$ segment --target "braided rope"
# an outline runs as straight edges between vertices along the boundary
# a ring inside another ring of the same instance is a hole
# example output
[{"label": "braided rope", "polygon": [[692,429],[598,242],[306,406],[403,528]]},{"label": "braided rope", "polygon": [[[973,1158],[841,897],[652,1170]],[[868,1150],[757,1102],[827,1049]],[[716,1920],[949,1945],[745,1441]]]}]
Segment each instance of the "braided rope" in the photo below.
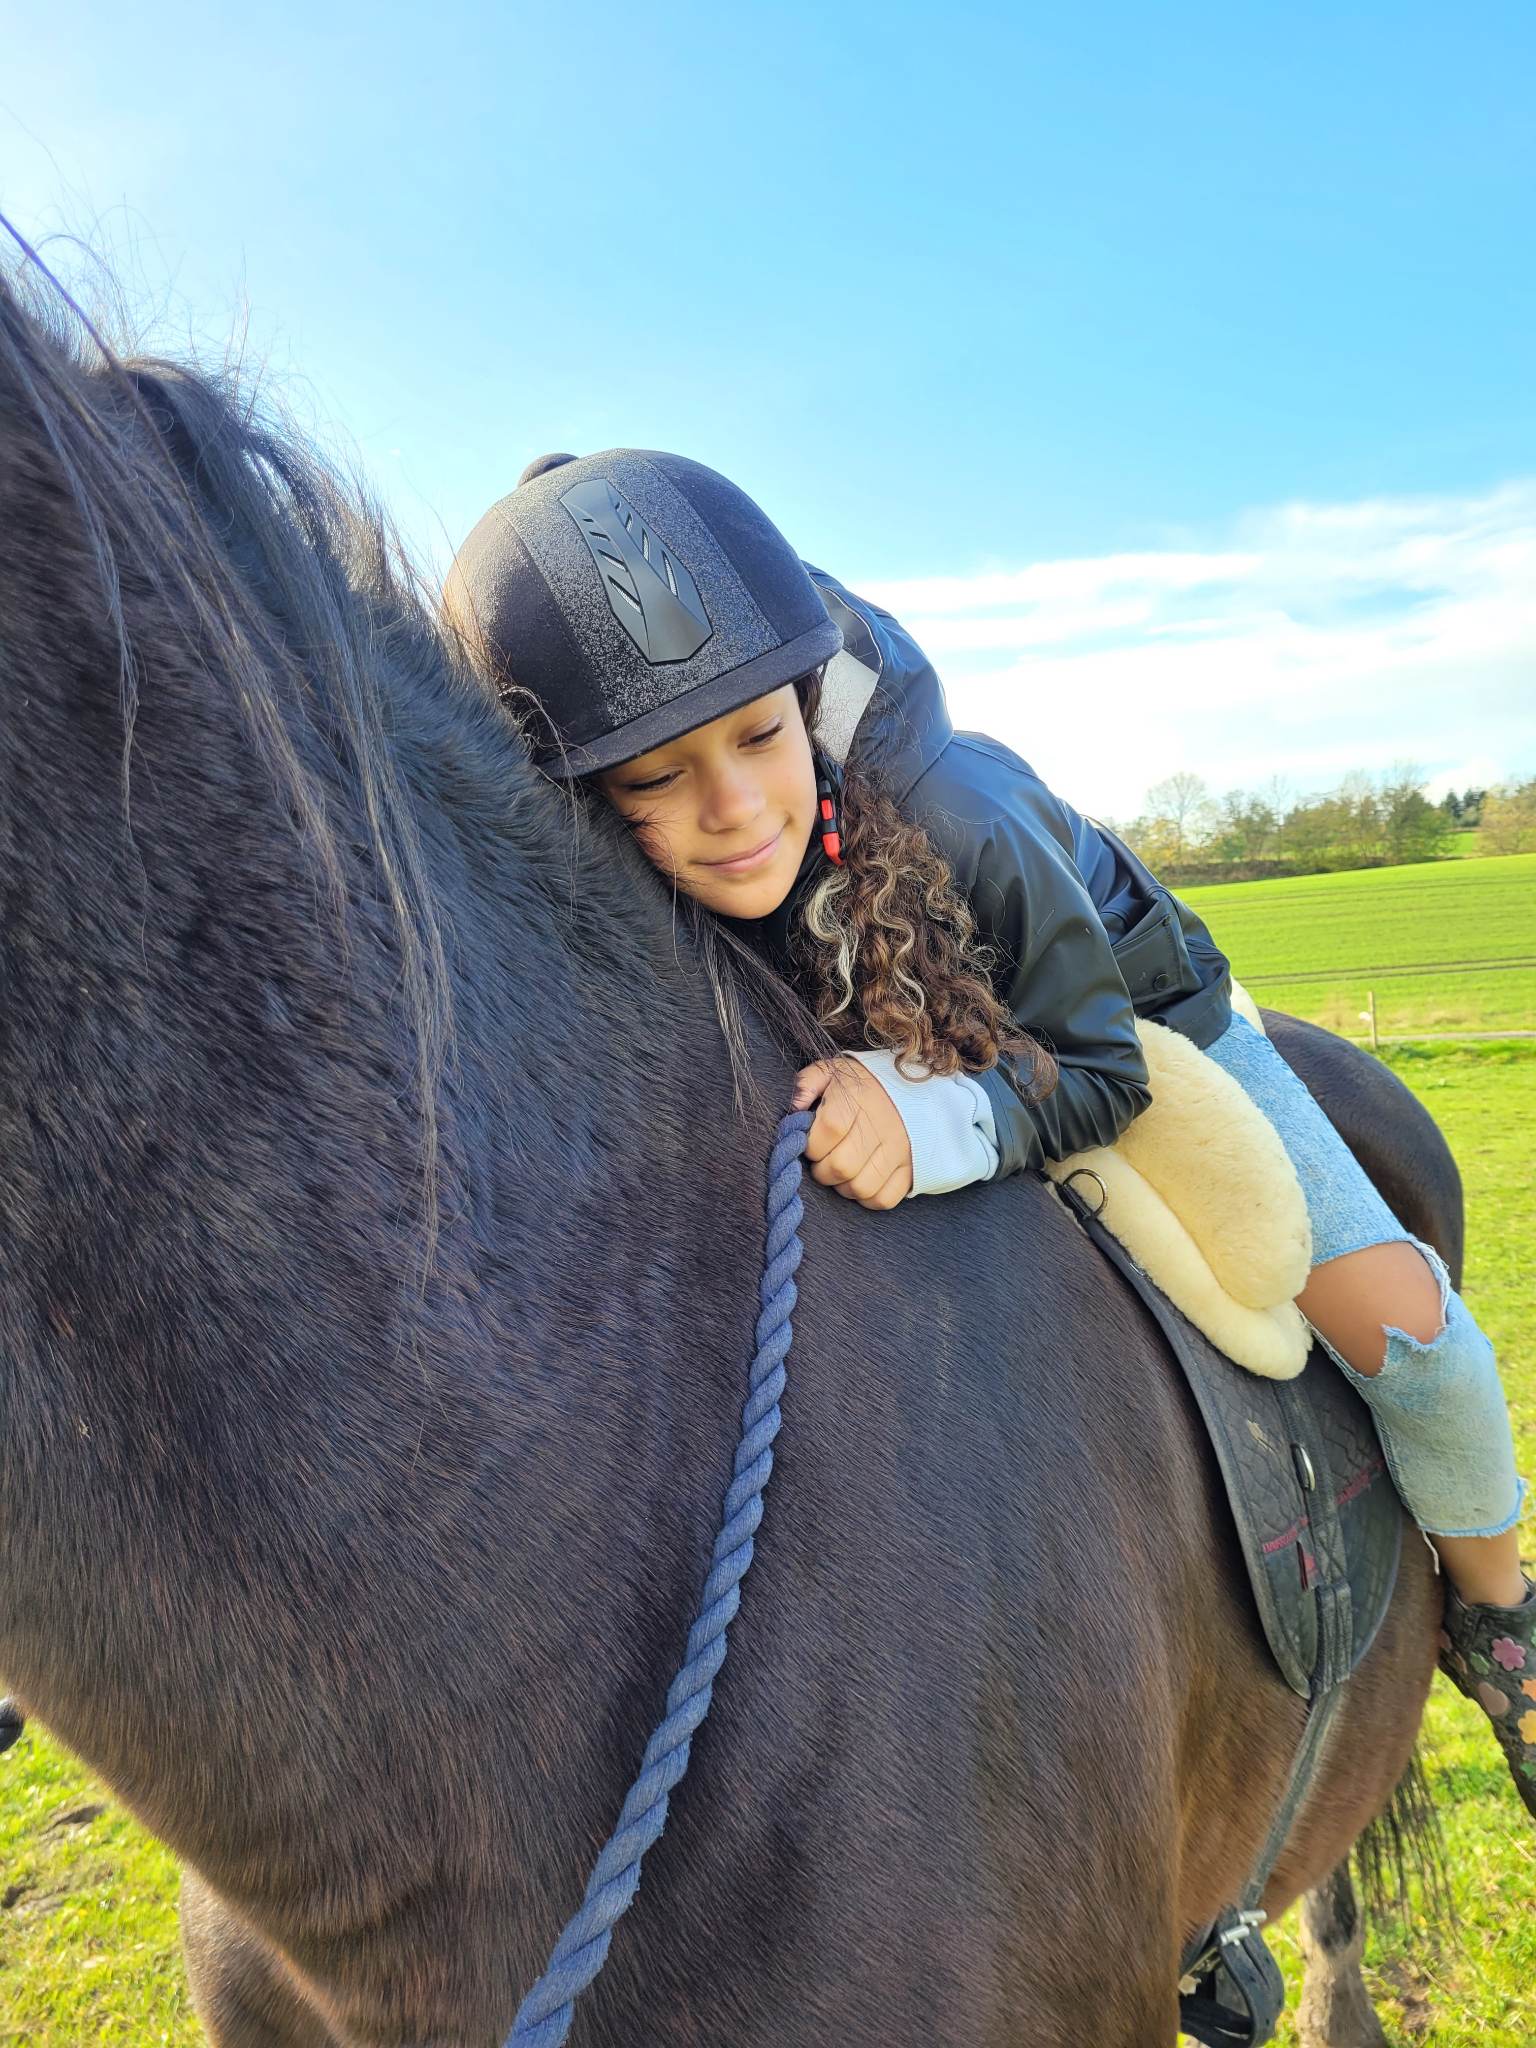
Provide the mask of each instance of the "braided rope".
[{"label": "braided rope", "polygon": [[544,1974],[521,2005],[505,2048],[560,2048],[570,2027],[575,1999],[594,1979],[607,1957],[614,1925],[637,1896],[642,1858],[663,1831],[670,1793],[686,1773],[692,1736],[709,1711],[714,1680],[725,1660],[728,1628],[740,1605],[740,1583],[753,1559],[753,1537],[762,1520],[762,1494],[772,1468],[772,1445],[782,1423],[778,1402],[786,1384],[784,1361],[791,1347],[796,1271],[801,1261],[801,1159],[813,1115],[799,1111],[782,1119],[769,1162],[765,1264],[759,1291],[761,1308],[738,1449],[698,1613],[687,1641],[685,1660],[667,1695],[665,1715],[646,1748],[640,1772],[624,1802],[615,1831],[596,1861],[582,1904],[561,1933]]}]

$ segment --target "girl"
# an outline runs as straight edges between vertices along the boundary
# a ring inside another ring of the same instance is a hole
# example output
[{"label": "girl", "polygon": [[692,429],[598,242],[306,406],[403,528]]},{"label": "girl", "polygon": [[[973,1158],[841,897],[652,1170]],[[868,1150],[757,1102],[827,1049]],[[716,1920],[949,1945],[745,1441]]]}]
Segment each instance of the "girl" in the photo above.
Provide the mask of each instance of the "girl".
[{"label": "girl", "polygon": [[801,1071],[794,1103],[817,1110],[806,1148],[815,1180],[876,1211],[1112,1142],[1151,1100],[1133,1019],[1139,1014],[1183,1032],[1235,1077],[1276,1126],[1296,1167],[1311,1217],[1315,1264],[1299,1304],[1323,1343],[1372,1407],[1394,1480],[1450,1578],[1441,1665],[1490,1717],[1528,1811],[1536,1816],[1536,1593],[1521,1572],[1517,1530],[1524,1494],[1493,1354],[1433,1251],[1401,1227],[1306,1090],[1264,1036],[1231,1011],[1228,965],[1203,925],[1114,835],[1071,810],[1001,744],[952,729],[936,673],[894,619],[801,562],[759,509],[722,476],[676,456],[617,449],[592,458],[542,457],[476,527],[450,572],[446,610],[526,716],[541,766],[617,810],[670,883],[746,936],[801,993],[845,1055]]}]

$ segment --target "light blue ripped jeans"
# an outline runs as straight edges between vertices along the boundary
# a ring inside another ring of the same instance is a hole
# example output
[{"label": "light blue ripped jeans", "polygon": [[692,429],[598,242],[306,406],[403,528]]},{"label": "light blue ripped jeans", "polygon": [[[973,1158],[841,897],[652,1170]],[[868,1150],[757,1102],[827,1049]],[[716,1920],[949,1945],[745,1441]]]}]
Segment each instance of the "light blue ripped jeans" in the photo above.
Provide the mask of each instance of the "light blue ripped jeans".
[{"label": "light blue ripped jeans", "polygon": [[1430,1344],[1386,1325],[1386,1362],[1374,1377],[1357,1373],[1318,1333],[1320,1341],[1371,1408],[1398,1491],[1424,1533],[1463,1538],[1501,1535],[1519,1521],[1526,1489],[1517,1472],[1508,1412],[1491,1344],[1453,1288],[1439,1254],[1404,1230],[1306,1088],[1265,1036],[1236,1014],[1228,1030],[1206,1051],[1239,1084],[1274,1125],[1299,1176],[1312,1227],[1314,1266],[1379,1243],[1406,1242],[1417,1246],[1440,1282],[1443,1329]]}]

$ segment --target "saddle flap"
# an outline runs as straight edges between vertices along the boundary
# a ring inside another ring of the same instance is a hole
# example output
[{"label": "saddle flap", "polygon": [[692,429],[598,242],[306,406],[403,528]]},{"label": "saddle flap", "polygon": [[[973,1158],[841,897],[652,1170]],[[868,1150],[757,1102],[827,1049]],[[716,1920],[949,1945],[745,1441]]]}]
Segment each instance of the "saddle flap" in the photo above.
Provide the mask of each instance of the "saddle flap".
[{"label": "saddle flap", "polygon": [[1288,1686],[1308,1699],[1347,1678],[1371,1647],[1390,1602],[1400,1559],[1404,1512],[1390,1479],[1370,1411],[1318,1345],[1300,1377],[1282,1382],[1259,1378],[1226,1359],[1166,1298],[1069,1186],[1057,1189],[1083,1228],[1160,1325],[1178,1361],[1214,1451],[1258,1612],[1275,1661]]}]

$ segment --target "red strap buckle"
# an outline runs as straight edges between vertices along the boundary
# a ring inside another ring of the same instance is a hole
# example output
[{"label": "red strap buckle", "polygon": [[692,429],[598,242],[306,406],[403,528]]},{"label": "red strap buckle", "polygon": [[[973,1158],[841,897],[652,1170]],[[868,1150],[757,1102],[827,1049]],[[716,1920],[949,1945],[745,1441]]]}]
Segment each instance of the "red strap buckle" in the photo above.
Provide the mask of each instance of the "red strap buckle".
[{"label": "red strap buckle", "polygon": [[839,824],[835,800],[828,785],[822,782],[819,789],[820,836],[823,850],[829,860],[839,866],[843,865]]}]

